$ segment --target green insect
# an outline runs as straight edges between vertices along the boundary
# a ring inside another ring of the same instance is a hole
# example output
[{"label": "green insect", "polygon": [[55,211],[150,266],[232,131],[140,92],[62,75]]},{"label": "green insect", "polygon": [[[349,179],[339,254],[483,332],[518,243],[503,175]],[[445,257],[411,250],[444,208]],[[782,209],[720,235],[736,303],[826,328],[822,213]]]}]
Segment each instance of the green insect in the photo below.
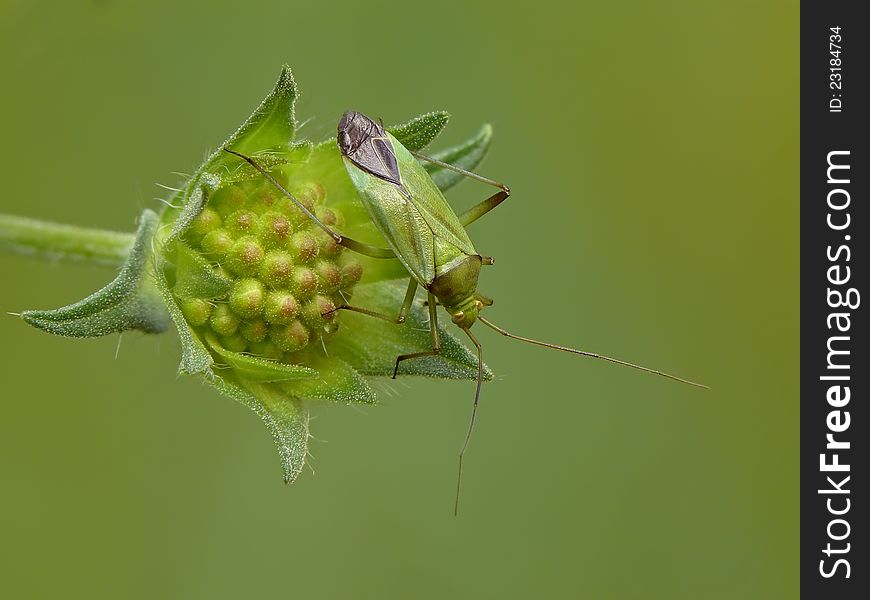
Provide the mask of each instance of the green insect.
[{"label": "green insect", "polygon": [[[377,228],[388,243],[389,248],[378,248],[343,236],[322,222],[253,159],[229,149],[224,150],[245,160],[276,186],[337,243],[351,250],[371,257],[398,259],[410,275],[407,291],[397,317],[346,304],[334,309],[353,311],[399,324],[405,321],[419,285],[427,291],[432,350],[397,356],[393,378],[397,376],[401,361],[439,354],[440,348],[436,309],[439,304],[449,313],[453,322],[466,333],[477,349],[478,361],[477,384],[469,427],[460,452],[454,513],[458,513],[463,459],[474,427],[483,377],[482,345],[469,329],[477,320],[507,337],[542,346],[604,360],[648,372],[699,387],[705,386],[656,370],[597,354],[535,340],[512,334],[490,322],[479,313],[493,301],[477,291],[478,279],[482,266],[494,264],[493,259],[477,252],[465,228],[510,197],[510,188],[493,180],[408,150],[380,124],[358,112],[346,111],[338,126],[337,142],[350,177]],[[456,214],[419,161],[427,161],[498,188],[497,192],[461,215]]]}]

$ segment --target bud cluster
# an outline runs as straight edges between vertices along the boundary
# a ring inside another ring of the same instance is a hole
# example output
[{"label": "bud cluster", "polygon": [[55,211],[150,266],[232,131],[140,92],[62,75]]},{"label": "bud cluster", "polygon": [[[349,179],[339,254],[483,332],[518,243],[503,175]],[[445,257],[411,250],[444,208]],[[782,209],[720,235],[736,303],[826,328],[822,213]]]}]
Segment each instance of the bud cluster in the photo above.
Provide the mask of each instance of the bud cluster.
[{"label": "bud cluster", "polygon": [[[343,304],[362,275],[362,266],[270,182],[257,180],[224,186],[211,194],[204,208],[185,233],[184,242],[201,254],[215,270],[232,283],[229,292],[222,298],[180,298],[179,303],[188,323],[202,333],[213,332],[226,349],[286,362],[295,362],[293,354],[338,329],[336,306]],[[343,215],[325,205],[326,192],[318,182],[287,184],[289,191],[324,223],[340,230],[343,224]]]}]

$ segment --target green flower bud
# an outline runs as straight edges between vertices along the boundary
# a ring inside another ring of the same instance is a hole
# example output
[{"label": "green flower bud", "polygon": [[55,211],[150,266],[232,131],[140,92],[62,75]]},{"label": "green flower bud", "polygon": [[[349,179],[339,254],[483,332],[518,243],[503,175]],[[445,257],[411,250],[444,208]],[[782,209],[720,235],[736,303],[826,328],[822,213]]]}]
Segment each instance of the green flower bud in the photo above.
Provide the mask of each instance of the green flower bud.
[{"label": "green flower bud", "polygon": [[222,222],[220,215],[215,211],[209,208],[204,208],[191,223],[186,233],[187,238],[195,242],[200,241],[205,235],[221,226]]},{"label": "green flower bud", "polygon": [[232,312],[227,304],[217,304],[214,308],[210,317],[209,322],[211,327],[214,332],[221,336],[229,337],[235,334],[240,324],[239,319]]},{"label": "green flower bud", "polygon": [[304,205],[310,210],[315,211],[316,205],[323,202],[326,197],[326,192],[323,186],[316,182],[307,181],[295,184],[288,190]]},{"label": "green flower bud", "polygon": [[246,278],[237,281],[229,297],[229,303],[230,307],[234,313],[243,319],[252,319],[257,317],[262,313],[263,309],[265,291],[263,285],[259,280],[251,278]]},{"label": "green flower bud", "polygon": [[237,236],[242,236],[250,233],[254,233],[258,222],[258,216],[249,210],[240,210],[233,213],[226,218],[225,226],[232,235]]},{"label": "green flower bud", "polygon": [[318,255],[333,258],[338,256],[343,252],[344,248],[336,242],[334,238],[321,230],[319,230],[314,232],[317,241]]},{"label": "green flower bud", "polygon": [[239,186],[233,185],[229,185],[217,190],[211,197],[208,203],[209,207],[216,211],[221,217],[225,218],[231,214],[244,208],[247,201],[247,195]]},{"label": "green flower bud", "polygon": [[225,265],[230,272],[238,276],[251,275],[256,273],[265,255],[265,251],[255,236],[244,236],[234,242],[227,256]]},{"label": "green flower bud", "polygon": [[255,192],[256,201],[260,209],[270,209],[275,207],[280,200],[282,196],[280,191],[276,189],[270,184],[266,187],[260,187]]},{"label": "green flower bud", "polygon": [[265,319],[272,324],[287,324],[291,322],[298,312],[299,306],[294,296],[287,292],[280,291],[268,292],[265,303]]},{"label": "green flower bud", "polygon": [[239,329],[240,334],[249,342],[255,343],[262,342],[265,340],[268,334],[269,328],[266,322],[262,319],[258,319],[242,323]]},{"label": "green flower bud", "polygon": [[314,236],[309,231],[300,231],[293,234],[290,239],[288,246],[289,251],[295,256],[298,262],[308,262],[314,259],[318,253],[318,243]]},{"label": "green flower bud", "polygon": [[190,325],[197,327],[205,325],[209,320],[212,310],[212,305],[206,300],[195,298],[186,298],[179,301],[180,307],[185,318]]},{"label": "green flower bud", "polygon": [[226,256],[232,246],[234,240],[225,229],[214,229],[203,237],[201,243],[201,249],[207,254],[219,260]]},{"label": "green flower bud", "polygon": [[338,219],[335,212],[332,210],[323,206],[317,206],[314,212],[318,219],[325,224],[333,227],[338,225]]},{"label": "green flower bud", "polygon": [[248,342],[242,335],[238,333],[232,336],[220,338],[221,345],[228,350],[235,352],[244,352],[248,346]]},{"label": "green flower bud", "polygon": [[324,295],[316,295],[314,298],[304,305],[301,311],[301,317],[305,323],[313,329],[322,330],[325,324],[336,317],[336,303],[330,298]]},{"label": "green flower bud", "polygon": [[341,287],[342,281],[342,272],[340,267],[333,262],[325,260],[318,260],[314,266],[318,281],[318,291],[329,293],[336,291]]},{"label": "green flower bud", "polygon": [[261,281],[266,285],[274,289],[290,287],[293,270],[293,264],[291,256],[288,252],[281,250],[273,250],[266,253],[259,270],[259,276]]},{"label": "green flower bud", "polygon": [[258,224],[258,232],[261,243],[267,248],[283,248],[292,232],[292,227],[288,217],[278,212],[270,211],[263,214],[260,218]]},{"label": "green flower bud", "polygon": [[310,224],[310,220],[290,198],[282,197],[278,199],[273,208],[277,212],[287,217],[295,228],[306,227]]},{"label": "green flower bud", "polygon": [[310,267],[300,266],[293,269],[291,276],[291,289],[296,296],[300,298],[308,298],[317,291],[317,287],[318,281],[316,273]]},{"label": "green flower bud", "polygon": [[341,275],[342,279],[341,284],[341,289],[347,289],[352,287],[360,281],[363,273],[363,268],[361,263],[356,259],[351,257],[349,253],[344,253],[340,261]]},{"label": "green flower bud", "polygon": [[286,325],[273,326],[270,331],[270,340],[280,349],[287,352],[294,352],[299,350],[307,345],[309,338],[309,332],[299,320],[295,320]]}]

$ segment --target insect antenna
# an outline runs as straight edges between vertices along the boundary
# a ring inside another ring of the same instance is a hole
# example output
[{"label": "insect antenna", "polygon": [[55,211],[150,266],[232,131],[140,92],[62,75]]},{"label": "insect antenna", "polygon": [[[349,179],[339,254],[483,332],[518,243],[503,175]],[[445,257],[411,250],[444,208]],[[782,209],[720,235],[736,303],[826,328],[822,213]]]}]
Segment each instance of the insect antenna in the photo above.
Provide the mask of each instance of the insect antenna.
[{"label": "insect antenna", "polygon": [[472,341],[477,349],[478,359],[478,368],[477,383],[472,412],[468,430],[462,447],[459,456],[458,470],[456,492],[454,510],[454,516],[458,516],[460,494],[462,474],[463,458],[468,447],[475,423],[483,376],[482,347],[480,343],[468,328],[462,328]]},{"label": "insect antenna", "polygon": [[688,380],[660,371],[610,357],[594,353],[540,341],[510,333],[502,328],[494,324],[483,317],[478,316],[477,320],[482,322],[487,326],[501,334],[507,337],[533,344],[545,347],[589,357],[606,361],[654,374],[683,383],[700,388],[709,389],[708,386]]}]

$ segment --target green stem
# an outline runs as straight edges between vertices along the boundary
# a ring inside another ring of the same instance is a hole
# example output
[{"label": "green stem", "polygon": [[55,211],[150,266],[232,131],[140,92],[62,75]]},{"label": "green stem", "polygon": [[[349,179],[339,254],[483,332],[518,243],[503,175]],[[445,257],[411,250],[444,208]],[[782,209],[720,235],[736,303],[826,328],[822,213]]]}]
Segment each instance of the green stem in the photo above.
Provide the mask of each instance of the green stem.
[{"label": "green stem", "polygon": [[0,253],[10,253],[30,255],[48,259],[85,262],[95,264],[118,266],[122,264],[129,254],[135,238],[135,234],[79,227],[42,221],[9,215],[0,214]]}]

